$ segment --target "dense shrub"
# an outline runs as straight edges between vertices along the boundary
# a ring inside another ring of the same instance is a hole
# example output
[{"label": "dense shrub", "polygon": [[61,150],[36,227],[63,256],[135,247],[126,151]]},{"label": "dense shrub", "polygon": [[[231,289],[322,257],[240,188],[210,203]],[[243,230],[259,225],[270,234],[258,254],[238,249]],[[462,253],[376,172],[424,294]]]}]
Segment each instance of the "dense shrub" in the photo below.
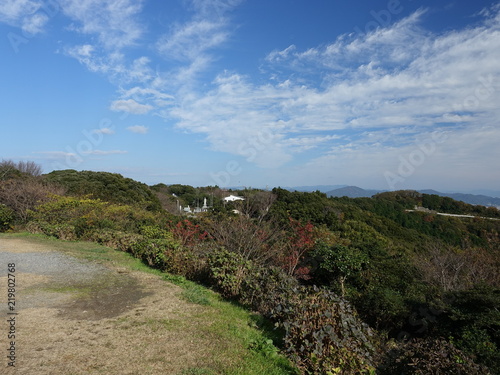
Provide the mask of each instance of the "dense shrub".
[{"label": "dense shrub", "polygon": [[23,176],[0,182],[0,204],[4,204],[12,210],[19,221],[24,222],[28,220],[30,210],[32,210],[40,204],[49,200],[52,194],[61,194],[64,190],[54,186],[34,177],[28,176]]},{"label": "dense shrub", "polygon": [[64,170],[54,171],[44,176],[44,179],[52,183],[56,183],[67,189],[68,194],[77,195],[93,195],[91,197],[118,204],[138,206],[149,211],[159,211],[161,208],[161,204],[156,196],[147,185],[141,183],[114,173],[86,171]]},{"label": "dense shrub", "polygon": [[346,300],[327,290],[304,288],[297,288],[293,297],[288,299],[277,305],[271,315],[285,331],[285,347],[287,352],[307,374],[369,374],[374,373],[374,355],[376,351],[376,339],[373,331],[359,320],[355,312]]},{"label": "dense shrub", "polygon": [[15,217],[14,212],[13,210],[6,206],[2,204],[0,204],[0,232],[3,232],[9,230],[14,222]]},{"label": "dense shrub", "polygon": [[43,234],[49,236],[54,237],[58,239],[71,241],[73,240],[77,240],[78,238],[75,232],[75,228],[73,225],[66,223],[57,223],[53,224],[43,220],[34,220],[29,222],[26,226],[26,228],[29,232],[34,233]]},{"label": "dense shrub", "polygon": [[131,250],[132,255],[144,261],[148,265],[152,267],[157,269],[164,270],[167,268],[166,259],[166,254],[174,244],[170,240],[166,239],[146,239],[139,241],[132,245]]},{"label": "dense shrub", "polygon": [[205,266],[205,260],[197,254],[191,249],[184,247],[177,241],[173,238],[171,233],[168,234],[162,238],[143,238],[138,240],[132,244],[129,251],[134,256],[138,258],[151,267],[177,275],[181,275],[190,279],[198,279]]},{"label": "dense shrub", "polygon": [[294,291],[299,287],[299,283],[297,279],[285,273],[282,268],[274,267],[257,267],[253,266],[246,274],[240,289],[240,302],[267,317],[274,316],[275,320],[279,318],[276,314],[276,306],[283,305],[286,301],[294,296]]},{"label": "dense shrub", "polygon": [[67,224],[72,225],[78,238],[90,238],[92,232],[105,229],[110,229],[120,231],[125,231],[139,233],[142,227],[157,224],[161,219],[160,215],[143,210],[138,209],[131,206],[114,204],[87,197],[57,196],[53,196],[51,201],[45,203],[39,206],[30,213],[32,221],[43,221],[52,224]]},{"label": "dense shrub", "polygon": [[208,260],[207,265],[209,277],[211,282],[223,296],[230,298],[234,298],[239,296],[241,292],[241,286],[252,266],[252,262],[244,259],[241,253],[233,252],[227,250],[223,248],[219,248],[208,255]]},{"label": "dense shrub", "polygon": [[389,352],[386,361],[379,367],[379,373],[383,375],[438,375],[445,374],[468,375],[486,375],[491,373],[487,369],[474,363],[471,358],[448,342],[442,339],[416,339],[401,345]]},{"label": "dense shrub", "polygon": [[133,233],[120,231],[109,229],[99,229],[88,233],[86,237],[81,239],[94,242],[122,251],[132,253],[132,248],[136,243],[144,238],[142,235]]},{"label": "dense shrub", "polygon": [[213,280],[226,296],[237,297],[240,302],[274,321],[284,333],[284,348],[287,353],[306,374],[373,374],[377,340],[374,332],[359,320],[356,313],[346,300],[329,291],[310,287],[300,286],[297,279],[289,275],[282,268],[257,266],[243,262],[240,254],[221,249],[210,256],[209,263]]},{"label": "dense shrub", "polygon": [[500,373],[500,355],[499,351],[500,345],[500,289],[483,285],[479,285],[469,290],[453,292],[446,294],[439,307],[442,313],[438,315],[434,329],[436,333],[446,337],[452,337],[455,345],[468,354],[478,363],[486,365],[495,373]]},{"label": "dense shrub", "polygon": [[351,278],[351,284],[356,284],[356,279],[360,277],[362,269],[366,269],[369,263],[369,259],[367,255],[357,249],[341,245],[328,246],[327,244],[318,243],[312,255],[318,261],[318,267],[315,273],[319,280],[326,284],[334,282],[338,283],[342,296],[345,296],[345,285],[347,280]]}]

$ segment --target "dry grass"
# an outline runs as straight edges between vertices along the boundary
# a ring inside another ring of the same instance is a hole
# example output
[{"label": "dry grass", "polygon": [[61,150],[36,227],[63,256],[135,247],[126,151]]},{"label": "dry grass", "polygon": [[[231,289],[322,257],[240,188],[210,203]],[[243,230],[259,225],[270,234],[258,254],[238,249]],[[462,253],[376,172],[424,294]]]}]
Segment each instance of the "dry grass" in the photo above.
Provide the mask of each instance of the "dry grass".
[{"label": "dry grass", "polygon": [[[167,282],[159,275],[136,270],[131,265],[134,261],[109,249],[92,247],[87,253],[81,251],[86,245],[48,241],[30,237],[0,236],[0,255],[3,262],[9,254],[38,253],[49,254],[61,246],[70,254],[78,253],[81,258],[94,258],[91,262],[107,267],[106,277],[96,278],[94,283],[66,280],[64,284],[52,276],[18,272],[17,277],[19,302],[22,307],[17,317],[16,336],[17,361],[16,368],[7,367],[6,358],[0,361],[0,373],[29,375],[112,374],[284,374],[293,372],[283,358],[268,360],[248,349],[248,341],[263,334],[257,327],[250,327],[252,315],[219,300],[215,294],[205,290],[201,292],[194,289],[194,294],[202,294],[201,301],[211,300],[203,305],[188,302],[185,297],[187,290]],[[6,333],[0,332],[0,347],[7,347]],[[0,287],[6,288],[6,276],[1,276]],[[6,317],[5,303],[0,309],[0,317]],[[82,259],[78,262],[90,262]]]}]

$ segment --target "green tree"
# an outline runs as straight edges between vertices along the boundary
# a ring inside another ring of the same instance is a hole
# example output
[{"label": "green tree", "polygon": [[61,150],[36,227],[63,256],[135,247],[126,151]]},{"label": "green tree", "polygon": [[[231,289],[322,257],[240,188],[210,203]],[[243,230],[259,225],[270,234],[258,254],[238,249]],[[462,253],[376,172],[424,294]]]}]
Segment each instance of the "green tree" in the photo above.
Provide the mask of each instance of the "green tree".
[{"label": "green tree", "polygon": [[340,287],[342,296],[346,296],[346,292],[345,288],[347,279],[359,276],[362,270],[366,268],[369,262],[368,256],[357,249],[338,244],[339,245],[330,246],[320,243],[315,249],[312,254],[319,261],[319,270],[318,274],[325,278],[338,280]]}]

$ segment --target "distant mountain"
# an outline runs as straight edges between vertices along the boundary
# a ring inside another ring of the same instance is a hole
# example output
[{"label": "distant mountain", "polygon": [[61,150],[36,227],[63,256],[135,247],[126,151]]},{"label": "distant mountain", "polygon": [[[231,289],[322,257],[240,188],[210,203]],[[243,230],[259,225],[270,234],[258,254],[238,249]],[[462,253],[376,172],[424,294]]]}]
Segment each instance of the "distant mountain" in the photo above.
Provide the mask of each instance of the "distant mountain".
[{"label": "distant mountain", "polygon": [[345,187],[348,185],[318,185],[314,186],[305,186],[287,187],[283,188],[290,191],[308,192],[311,192],[318,191],[329,194],[328,193],[329,191]]},{"label": "distant mountain", "polygon": [[421,193],[426,194],[432,194],[436,195],[449,197],[458,201],[462,201],[469,204],[487,206],[500,207],[500,198],[492,197],[484,195],[480,195],[457,193],[443,193],[430,189],[425,190],[420,190]]},{"label": "distant mountain", "polygon": [[488,190],[474,190],[470,191],[467,191],[463,193],[477,195],[482,195],[490,197],[500,198],[500,191]]},{"label": "distant mountain", "polygon": [[[500,207],[500,198],[483,195],[468,194],[460,193],[444,193],[430,189],[425,189],[418,192],[425,194],[443,196],[452,198],[452,199],[474,205],[480,205],[488,207],[492,206],[497,208]],[[346,196],[351,198],[370,197],[376,194],[383,192],[382,190],[370,190],[364,189],[354,186],[344,186],[346,187],[339,188],[326,192],[327,196],[338,197]]]},{"label": "distant mountain", "polygon": [[[388,190],[382,190],[364,189],[356,186],[340,185],[319,185],[315,186],[304,186],[290,187],[284,188],[290,191],[312,192],[318,190],[324,193],[331,197],[341,197],[345,196],[351,198],[370,197]],[[444,196],[473,205],[480,205],[488,207],[492,206],[500,209],[500,198],[498,197],[479,194],[451,193],[445,193],[430,189],[418,190],[418,191],[424,194]],[[494,195],[500,195],[500,192],[490,191]]]},{"label": "distant mountain", "polygon": [[382,190],[367,190],[354,186],[347,186],[335,189],[327,192],[326,195],[334,197],[341,197],[346,196],[351,198],[370,197],[376,194],[383,192]]}]

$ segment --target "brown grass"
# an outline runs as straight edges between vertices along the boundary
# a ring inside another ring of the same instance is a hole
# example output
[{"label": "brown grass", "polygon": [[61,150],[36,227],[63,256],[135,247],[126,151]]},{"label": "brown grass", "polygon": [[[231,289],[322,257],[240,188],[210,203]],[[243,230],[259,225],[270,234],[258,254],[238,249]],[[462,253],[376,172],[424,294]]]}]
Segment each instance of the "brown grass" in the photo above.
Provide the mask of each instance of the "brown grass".
[{"label": "brown grass", "polygon": [[[20,309],[16,318],[16,368],[8,367],[5,356],[1,356],[0,370],[1,374],[51,375],[90,374],[180,374],[188,369],[197,368],[214,368],[214,359],[210,357],[213,349],[213,337],[199,333],[207,322],[203,318],[206,307],[189,303],[180,297],[182,289],[166,282],[159,276],[117,267],[108,262],[109,276],[103,280],[96,278],[95,285],[87,283],[83,289],[80,281],[73,283],[69,280],[63,285],[52,277],[25,272],[16,272],[18,305]],[[18,254],[38,252],[48,254],[54,251],[50,246],[21,239],[1,238],[0,243],[0,255]],[[0,336],[1,348],[7,348],[7,328],[3,323],[4,331]],[[0,316],[3,322],[7,312],[6,303],[0,305]],[[7,276],[1,276],[0,285],[5,290],[7,283]],[[0,264],[3,269],[7,264]]]}]

